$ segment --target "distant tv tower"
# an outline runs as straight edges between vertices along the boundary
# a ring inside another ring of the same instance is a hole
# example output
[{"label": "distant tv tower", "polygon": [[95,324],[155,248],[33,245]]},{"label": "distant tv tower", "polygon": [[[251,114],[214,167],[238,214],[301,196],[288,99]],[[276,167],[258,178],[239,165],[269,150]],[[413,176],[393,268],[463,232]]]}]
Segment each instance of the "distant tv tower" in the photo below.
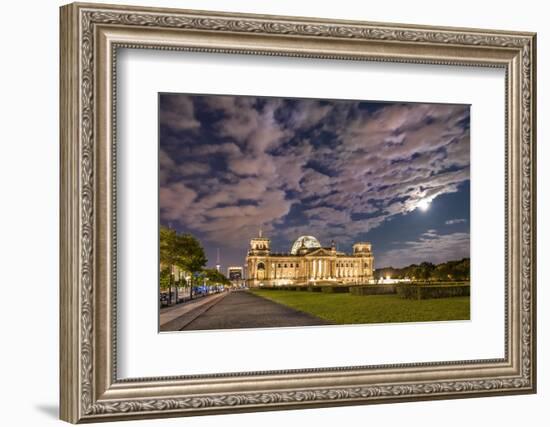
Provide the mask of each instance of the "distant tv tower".
[{"label": "distant tv tower", "polygon": [[216,269],[219,273],[221,269],[220,256],[220,252],[219,248],[217,248],[217,252]]}]

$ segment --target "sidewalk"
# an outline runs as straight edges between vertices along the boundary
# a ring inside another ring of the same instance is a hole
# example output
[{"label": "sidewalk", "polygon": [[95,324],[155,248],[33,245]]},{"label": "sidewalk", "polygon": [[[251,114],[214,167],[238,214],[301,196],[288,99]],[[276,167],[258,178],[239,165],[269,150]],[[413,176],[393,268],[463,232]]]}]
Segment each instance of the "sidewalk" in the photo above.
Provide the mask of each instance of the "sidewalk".
[{"label": "sidewalk", "polygon": [[318,326],[331,324],[331,322],[320,318],[259,296],[249,292],[231,292],[228,296],[192,320],[181,326],[178,330],[190,331],[195,330],[216,330],[285,327],[294,326]]},{"label": "sidewalk", "polygon": [[199,299],[190,301],[176,306],[160,310],[160,320],[159,322],[161,331],[172,331],[179,330],[200,315],[206,311],[230,293],[231,292],[224,292],[204,297]]}]

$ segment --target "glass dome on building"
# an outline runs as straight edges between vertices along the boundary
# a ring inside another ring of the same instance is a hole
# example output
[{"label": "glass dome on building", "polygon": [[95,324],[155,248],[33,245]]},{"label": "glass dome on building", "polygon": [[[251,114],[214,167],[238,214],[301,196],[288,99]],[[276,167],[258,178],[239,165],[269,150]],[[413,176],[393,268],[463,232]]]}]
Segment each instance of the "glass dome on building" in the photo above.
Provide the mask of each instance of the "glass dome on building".
[{"label": "glass dome on building", "polygon": [[319,242],[315,237],[305,235],[307,236],[300,236],[293,244],[291,250],[291,254],[295,255],[297,254],[299,249],[303,246],[308,249],[315,248],[320,248],[321,246]]}]

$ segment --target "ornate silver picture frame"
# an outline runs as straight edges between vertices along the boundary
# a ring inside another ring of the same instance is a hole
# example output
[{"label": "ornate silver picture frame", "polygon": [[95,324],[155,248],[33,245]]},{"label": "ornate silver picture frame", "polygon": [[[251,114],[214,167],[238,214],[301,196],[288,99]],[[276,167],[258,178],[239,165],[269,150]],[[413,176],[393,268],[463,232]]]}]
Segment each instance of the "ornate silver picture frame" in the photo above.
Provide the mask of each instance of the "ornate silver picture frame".
[{"label": "ornate silver picture frame", "polygon": [[[71,423],[301,408],[529,393],[536,392],[536,235],[535,130],[536,35],[529,33],[328,20],[75,3],[61,7],[60,70],[61,201],[60,238],[60,418]],[[503,69],[506,76],[502,95],[505,99],[505,189],[505,275],[504,358],[495,359],[301,369],[122,379],[117,374],[117,337],[116,130],[117,50],[123,48],[275,56],[458,66],[495,67]]]}]

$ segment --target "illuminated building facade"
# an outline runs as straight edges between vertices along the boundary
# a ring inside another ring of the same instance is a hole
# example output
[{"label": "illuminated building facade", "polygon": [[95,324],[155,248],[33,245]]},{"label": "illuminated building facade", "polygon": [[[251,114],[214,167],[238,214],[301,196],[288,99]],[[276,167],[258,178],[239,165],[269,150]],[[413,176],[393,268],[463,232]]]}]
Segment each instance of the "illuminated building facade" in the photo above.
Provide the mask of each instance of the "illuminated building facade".
[{"label": "illuminated building facade", "polygon": [[289,253],[271,253],[270,238],[261,236],[261,231],[259,236],[250,240],[250,247],[246,258],[247,274],[247,285],[251,287],[266,286],[335,284],[366,284],[373,280],[374,259],[371,244],[366,242],[358,242],[353,245],[353,252],[349,254],[337,251],[334,241],[330,247],[322,247],[318,240],[312,236],[301,236],[293,244]]},{"label": "illuminated building facade", "polygon": [[239,285],[243,284],[244,280],[243,267],[241,266],[229,266],[227,272],[227,276],[230,281],[235,285]]}]

